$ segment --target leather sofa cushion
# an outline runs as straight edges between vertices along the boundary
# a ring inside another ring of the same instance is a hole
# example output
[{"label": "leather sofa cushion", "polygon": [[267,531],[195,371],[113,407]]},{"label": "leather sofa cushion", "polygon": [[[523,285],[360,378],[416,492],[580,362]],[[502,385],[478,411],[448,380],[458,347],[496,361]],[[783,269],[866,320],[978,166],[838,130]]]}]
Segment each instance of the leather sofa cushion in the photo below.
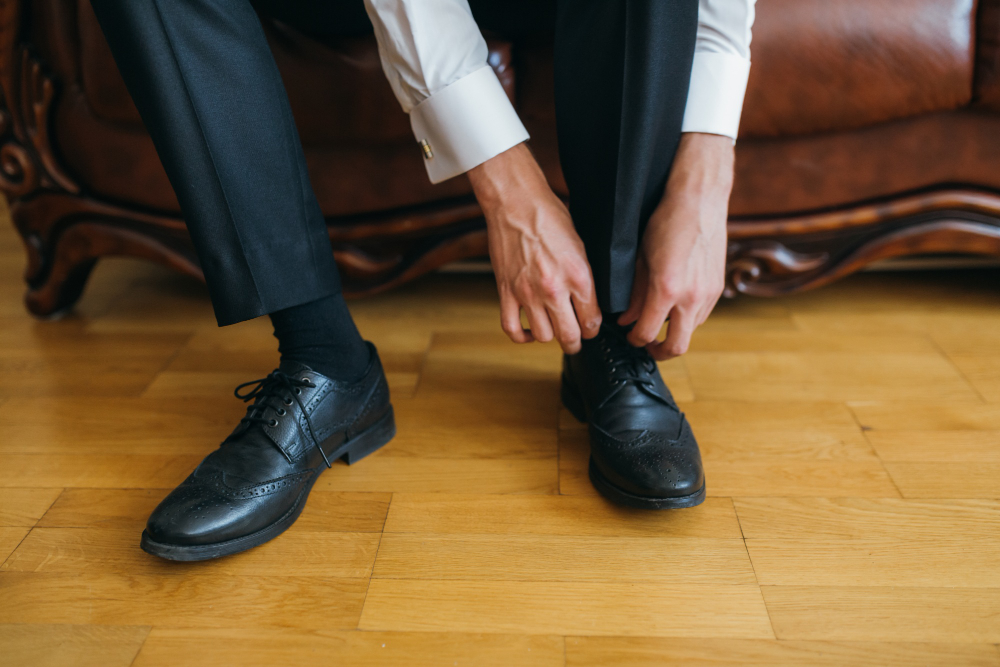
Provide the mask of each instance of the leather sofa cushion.
[{"label": "leather sofa cushion", "polygon": [[974,49],[974,0],[758,0],[751,50],[753,63],[741,127],[741,136],[797,135],[858,127],[934,111],[954,109],[967,104],[972,96]]},{"label": "leather sofa cushion", "polygon": [[[274,21],[264,20],[264,27],[287,91],[302,141],[305,145],[366,146],[400,143],[414,144],[408,119],[402,111],[383,75],[374,36],[336,38],[327,45]],[[141,128],[141,119],[124,85],[88,0],[78,0],[81,73],[85,94],[94,115],[99,119]],[[490,39],[489,63],[497,70],[508,96],[513,99],[514,83],[510,44]]]},{"label": "leather sofa cushion", "polygon": [[[923,113],[957,108],[969,103],[973,93],[974,33],[974,0],[759,0],[752,44],[753,63],[742,125],[743,137],[794,135],[853,128]],[[274,24],[269,24],[268,35],[286,83],[303,142],[358,145],[409,140],[409,127],[382,76],[373,38],[339,39],[333,48]],[[139,126],[140,120],[123,85],[87,0],[78,0],[81,73],[86,96],[97,118]],[[509,45],[501,44],[493,52],[495,62],[509,67]],[[1000,100],[1000,84],[990,79],[980,95]],[[989,60],[999,47],[986,36],[980,60]],[[982,13],[988,17],[994,16],[996,0],[985,0]]]}]

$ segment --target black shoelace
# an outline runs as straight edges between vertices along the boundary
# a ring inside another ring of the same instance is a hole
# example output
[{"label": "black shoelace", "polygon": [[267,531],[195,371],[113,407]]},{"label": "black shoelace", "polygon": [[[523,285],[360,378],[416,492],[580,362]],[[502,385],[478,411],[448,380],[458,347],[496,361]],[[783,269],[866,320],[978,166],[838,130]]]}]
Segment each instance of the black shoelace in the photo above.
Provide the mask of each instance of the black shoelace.
[{"label": "black shoelace", "polygon": [[611,378],[614,384],[623,384],[630,382],[652,386],[653,384],[651,377],[656,370],[656,363],[645,348],[636,347],[629,343],[624,332],[610,328],[605,328],[602,332],[600,344],[609,368]]},{"label": "black shoelace", "polygon": [[[279,398],[287,406],[297,403],[302,412],[313,445],[318,449],[327,467],[333,467],[322,448],[313,430],[311,421],[299,396],[303,387],[311,388],[315,386],[310,380],[289,375],[279,370],[275,370],[266,377],[241,384],[234,390],[234,395],[245,402],[254,401],[253,405],[249,406],[246,416],[241,419],[241,423],[267,425],[271,427],[277,426],[277,419],[266,417],[266,412],[270,407],[280,418],[288,412],[282,407],[276,408],[267,401],[274,397]],[[241,394],[241,389],[252,387],[249,391]]]}]

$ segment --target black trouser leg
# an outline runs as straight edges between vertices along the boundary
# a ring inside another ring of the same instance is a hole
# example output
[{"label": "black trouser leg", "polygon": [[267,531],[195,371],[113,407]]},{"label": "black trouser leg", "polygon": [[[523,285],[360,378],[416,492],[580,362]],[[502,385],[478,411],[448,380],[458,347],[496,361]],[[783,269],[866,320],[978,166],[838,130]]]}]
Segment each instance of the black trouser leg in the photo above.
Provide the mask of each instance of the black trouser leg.
[{"label": "black trouser leg", "polygon": [[220,326],[340,293],[340,284],[324,220],[309,182],[304,156],[283,85],[258,19],[248,0],[91,0],[121,72],[149,132],[176,193],[202,265]]},{"label": "black trouser leg", "polygon": [[633,282],[638,245],[648,219],[662,195],[678,144],[689,84],[697,26],[698,0],[559,0],[555,41],[555,97],[560,159],[569,190],[571,216],[584,243],[594,275],[599,303],[606,313],[626,310]]}]

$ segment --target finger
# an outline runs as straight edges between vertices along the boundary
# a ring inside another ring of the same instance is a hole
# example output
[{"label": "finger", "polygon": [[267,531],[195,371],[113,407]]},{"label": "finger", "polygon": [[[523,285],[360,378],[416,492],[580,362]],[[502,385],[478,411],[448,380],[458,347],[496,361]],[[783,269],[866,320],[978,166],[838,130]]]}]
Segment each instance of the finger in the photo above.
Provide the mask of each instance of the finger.
[{"label": "finger", "polygon": [[524,330],[521,324],[520,313],[520,305],[512,295],[508,294],[506,295],[501,295],[501,326],[504,332],[516,343],[527,343],[533,340],[531,332]]},{"label": "finger", "polygon": [[666,338],[662,341],[647,348],[651,355],[658,360],[670,359],[684,354],[688,349],[691,337],[696,326],[694,314],[675,306],[670,312],[670,318]]},{"label": "finger", "polygon": [[628,335],[628,339],[631,344],[640,347],[648,345],[656,340],[665,321],[673,306],[673,302],[655,293],[648,293],[641,314]]},{"label": "finger", "polygon": [[625,326],[636,322],[639,318],[644,308],[648,286],[648,272],[643,261],[639,261],[636,266],[636,270],[629,305],[625,312],[621,314],[616,322],[621,326]]},{"label": "finger", "polygon": [[602,314],[596,299],[595,289],[592,276],[588,272],[588,279],[586,284],[572,294],[572,306],[574,310],[580,327],[581,337],[585,339],[590,339],[596,336],[599,332],[602,321]]},{"label": "finger", "polygon": [[581,350],[581,332],[579,324],[573,309],[568,299],[565,298],[557,302],[547,305],[547,311],[554,330],[555,337],[566,354],[575,354]]},{"label": "finger", "polygon": [[547,313],[544,307],[532,304],[524,307],[531,328],[530,333],[533,339],[543,343],[553,340],[553,330]]}]

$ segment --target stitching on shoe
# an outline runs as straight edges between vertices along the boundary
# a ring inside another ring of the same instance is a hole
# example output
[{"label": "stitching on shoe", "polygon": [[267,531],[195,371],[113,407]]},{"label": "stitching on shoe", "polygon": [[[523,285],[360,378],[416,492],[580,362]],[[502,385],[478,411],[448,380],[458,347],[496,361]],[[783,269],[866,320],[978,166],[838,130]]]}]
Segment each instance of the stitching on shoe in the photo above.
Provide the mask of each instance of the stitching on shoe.
[{"label": "stitching on shoe", "polygon": [[204,481],[227,498],[243,500],[271,495],[298,483],[305,477],[312,475],[314,471],[307,471],[260,483],[236,487],[227,483],[227,476],[224,471],[219,470]]}]

